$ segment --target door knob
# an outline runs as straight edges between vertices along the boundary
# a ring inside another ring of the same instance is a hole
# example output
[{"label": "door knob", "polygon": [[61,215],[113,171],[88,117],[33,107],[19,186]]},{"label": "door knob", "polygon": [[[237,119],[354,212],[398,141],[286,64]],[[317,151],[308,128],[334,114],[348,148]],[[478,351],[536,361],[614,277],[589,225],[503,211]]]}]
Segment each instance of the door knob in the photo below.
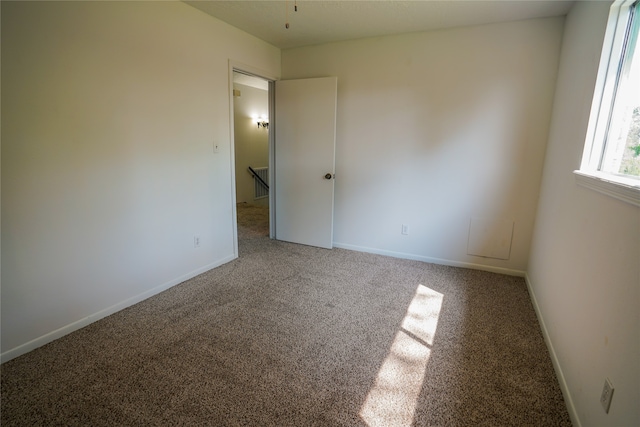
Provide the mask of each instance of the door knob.
[{"label": "door knob", "polygon": [[323,177],[328,180],[333,178],[333,175],[330,173],[328,173]]}]

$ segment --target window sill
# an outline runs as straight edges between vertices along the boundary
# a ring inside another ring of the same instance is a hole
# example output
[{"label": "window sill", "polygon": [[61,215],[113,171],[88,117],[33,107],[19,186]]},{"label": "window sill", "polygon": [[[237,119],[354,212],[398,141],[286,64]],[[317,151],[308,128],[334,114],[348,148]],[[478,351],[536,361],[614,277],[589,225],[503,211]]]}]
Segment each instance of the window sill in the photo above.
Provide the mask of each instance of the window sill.
[{"label": "window sill", "polygon": [[633,179],[624,178],[596,172],[588,172],[576,170],[574,173],[577,183],[582,186],[615,198],[631,204],[640,207],[640,182]]}]

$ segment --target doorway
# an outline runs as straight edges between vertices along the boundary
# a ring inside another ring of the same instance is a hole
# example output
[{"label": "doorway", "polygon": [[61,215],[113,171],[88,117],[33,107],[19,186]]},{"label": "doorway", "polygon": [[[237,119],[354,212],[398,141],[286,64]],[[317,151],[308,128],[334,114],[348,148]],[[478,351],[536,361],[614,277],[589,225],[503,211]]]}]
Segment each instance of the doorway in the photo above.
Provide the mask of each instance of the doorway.
[{"label": "doorway", "polygon": [[270,134],[273,128],[269,128],[270,117],[269,110],[269,80],[233,69],[233,115],[236,209],[238,246],[246,239],[267,238],[271,235],[270,206],[273,192],[271,187]]},{"label": "doorway", "polygon": [[[333,245],[333,226],[337,85],[337,77],[325,77],[279,81],[237,68],[230,63],[230,94],[233,148],[232,155],[234,206],[234,254],[240,256],[239,245],[243,237],[258,238],[268,237],[274,239],[330,249]],[[262,103],[251,103],[247,98],[243,99],[243,89],[248,93],[254,93],[253,89],[261,90]],[[242,134],[248,131],[248,140],[261,141],[260,145],[251,144],[257,151],[245,148]],[[260,209],[269,220],[263,220],[261,231],[257,230],[261,223],[254,218]],[[245,207],[251,207],[252,211],[242,217],[237,213]],[[275,122],[276,118],[278,122],[278,149],[276,153]],[[257,193],[261,189],[268,189],[268,195]],[[266,161],[268,166],[255,166]],[[259,152],[264,153],[259,157],[255,157]]]}]

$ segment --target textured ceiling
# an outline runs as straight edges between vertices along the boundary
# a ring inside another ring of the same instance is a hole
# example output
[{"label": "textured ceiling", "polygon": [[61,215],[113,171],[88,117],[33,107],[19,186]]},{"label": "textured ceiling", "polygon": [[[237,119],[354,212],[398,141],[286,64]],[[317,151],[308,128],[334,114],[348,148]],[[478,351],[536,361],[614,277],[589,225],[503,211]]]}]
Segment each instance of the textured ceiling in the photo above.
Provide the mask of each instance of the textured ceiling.
[{"label": "textured ceiling", "polygon": [[[463,1],[455,0],[437,1],[353,0],[347,1],[297,0],[298,11],[294,13],[294,1],[229,1],[207,0],[201,1],[184,1],[190,5],[282,49],[369,37],[492,23],[562,15],[566,14],[574,2],[559,0],[479,0]],[[287,14],[290,28],[286,30]]]}]

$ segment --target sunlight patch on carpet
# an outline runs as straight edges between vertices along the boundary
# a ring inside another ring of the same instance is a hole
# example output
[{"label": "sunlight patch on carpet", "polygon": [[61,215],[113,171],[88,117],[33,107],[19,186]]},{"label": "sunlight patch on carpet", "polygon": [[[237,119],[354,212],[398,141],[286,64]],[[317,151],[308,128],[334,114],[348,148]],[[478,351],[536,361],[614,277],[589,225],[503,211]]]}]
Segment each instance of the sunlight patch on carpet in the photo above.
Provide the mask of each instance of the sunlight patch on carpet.
[{"label": "sunlight patch on carpet", "polygon": [[379,371],[374,385],[368,394],[359,414],[362,419],[369,427],[386,426],[411,426],[413,420],[417,402],[422,386],[436,330],[443,299],[443,295],[422,285],[418,285],[415,295],[408,308],[400,329],[394,339],[388,355]]}]

